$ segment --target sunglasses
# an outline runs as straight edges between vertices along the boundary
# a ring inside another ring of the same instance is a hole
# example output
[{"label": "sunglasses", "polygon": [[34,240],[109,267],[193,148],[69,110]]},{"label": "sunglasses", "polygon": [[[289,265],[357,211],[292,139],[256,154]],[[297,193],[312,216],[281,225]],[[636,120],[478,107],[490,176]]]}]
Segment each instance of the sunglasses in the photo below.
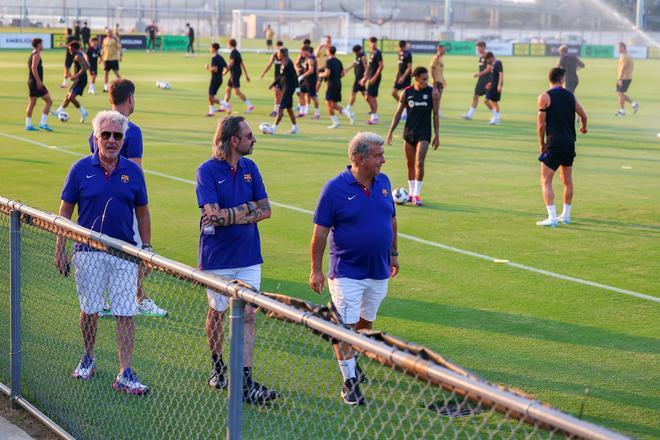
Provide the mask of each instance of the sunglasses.
[{"label": "sunglasses", "polygon": [[122,141],[124,134],[121,132],[116,132],[104,131],[100,133],[101,138],[104,140],[108,140],[112,136],[117,141]]}]

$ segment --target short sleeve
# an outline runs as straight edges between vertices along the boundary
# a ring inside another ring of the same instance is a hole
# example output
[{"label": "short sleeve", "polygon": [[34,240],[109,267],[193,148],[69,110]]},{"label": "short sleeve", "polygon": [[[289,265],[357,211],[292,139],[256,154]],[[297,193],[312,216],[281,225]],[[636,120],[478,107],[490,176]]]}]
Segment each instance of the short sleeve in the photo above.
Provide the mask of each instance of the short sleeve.
[{"label": "short sleeve", "polygon": [[127,133],[128,134],[125,140],[124,145],[126,148],[127,155],[126,157],[130,159],[143,158],[143,143],[141,129],[136,125],[132,125]]},{"label": "short sleeve", "polygon": [[331,184],[329,181],[323,188],[320,194],[314,214],[313,222],[318,225],[323,227],[330,228],[334,225],[335,210],[331,192]]},{"label": "short sleeve", "polygon": [[406,64],[411,64],[413,61],[412,53],[410,52],[406,52],[406,60],[405,58]]},{"label": "short sleeve", "polygon": [[258,168],[256,164],[253,164],[253,168],[252,185],[254,201],[265,199],[268,197],[262,177]]},{"label": "short sleeve", "polygon": [[136,175],[138,176],[137,190],[135,202],[135,206],[144,206],[148,205],[148,197],[145,179],[142,171],[137,165],[133,164],[137,169]]},{"label": "short sleeve", "polygon": [[205,204],[214,204],[218,203],[218,197],[215,188],[215,179],[210,169],[203,164],[196,170],[196,192],[198,205],[201,209]]},{"label": "short sleeve", "polygon": [[76,204],[79,199],[79,188],[77,174],[77,163],[72,166],[67,175],[64,183],[61,195],[61,200],[72,204]]}]

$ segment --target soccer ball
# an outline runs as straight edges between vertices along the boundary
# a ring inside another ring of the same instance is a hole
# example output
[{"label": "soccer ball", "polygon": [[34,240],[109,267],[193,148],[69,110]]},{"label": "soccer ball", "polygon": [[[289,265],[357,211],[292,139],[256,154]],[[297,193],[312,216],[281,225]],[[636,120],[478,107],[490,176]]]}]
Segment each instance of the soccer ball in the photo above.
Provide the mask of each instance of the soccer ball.
[{"label": "soccer ball", "polygon": [[65,111],[60,111],[57,116],[60,122],[67,122],[69,119],[69,114]]},{"label": "soccer ball", "polygon": [[170,83],[169,83],[165,81],[160,81],[160,80],[155,83],[156,87],[160,89],[170,89],[171,87]]},{"label": "soccer ball", "polygon": [[259,130],[263,133],[265,134],[269,134],[271,131],[271,126],[270,124],[266,122],[262,122],[259,126]]},{"label": "soccer ball", "polygon": [[392,197],[395,203],[401,205],[406,203],[409,199],[409,195],[408,191],[404,188],[396,188],[392,193]]},{"label": "soccer ball", "polygon": [[61,16],[58,19],[59,23],[63,24],[63,23],[67,22],[66,21],[65,17]]}]

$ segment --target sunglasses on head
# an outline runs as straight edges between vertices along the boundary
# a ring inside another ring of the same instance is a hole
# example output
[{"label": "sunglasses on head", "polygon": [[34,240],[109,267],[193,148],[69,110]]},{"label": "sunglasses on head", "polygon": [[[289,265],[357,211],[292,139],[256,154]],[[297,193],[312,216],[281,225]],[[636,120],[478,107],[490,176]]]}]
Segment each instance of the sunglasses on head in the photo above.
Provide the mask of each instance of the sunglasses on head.
[{"label": "sunglasses on head", "polygon": [[122,141],[124,134],[121,132],[116,132],[104,131],[100,133],[101,138],[104,140],[108,140],[111,136],[115,138],[114,139],[118,141]]}]

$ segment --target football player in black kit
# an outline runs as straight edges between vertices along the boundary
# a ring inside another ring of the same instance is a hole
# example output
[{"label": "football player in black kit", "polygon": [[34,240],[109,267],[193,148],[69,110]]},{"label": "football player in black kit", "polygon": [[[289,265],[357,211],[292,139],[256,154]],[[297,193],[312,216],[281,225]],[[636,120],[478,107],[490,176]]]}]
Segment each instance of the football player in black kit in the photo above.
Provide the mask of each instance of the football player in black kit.
[{"label": "football player in black kit", "polygon": [[[580,120],[580,133],[587,134],[587,116],[584,110],[573,94],[562,86],[565,79],[565,70],[559,66],[550,70],[549,79],[551,88],[538,96],[538,114],[537,131],[539,142],[540,155],[538,159],[541,163],[541,182],[544,200],[548,215],[546,219],[536,222],[538,226],[556,227],[559,222],[566,224],[570,224],[571,208],[573,195],[572,166],[574,161],[576,136],[575,125],[576,112]],[[562,181],[564,186],[563,197],[563,212],[557,217],[554,201],[554,195],[552,180],[557,169],[560,169]]]},{"label": "football player in black kit", "polygon": [[80,122],[84,123],[89,114],[85,108],[81,105],[76,97],[82,96],[87,85],[88,80],[87,73],[89,67],[84,54],[81,49],[82,45],[79,41],[73,41],[68,46],[68,50],[73,59],[74,72],[71,78],[73,83],[68,93],[57,110],[52,113],[56,116],[67,107],[69,103],[73,103],[75,107],[79,110],[81,117]]},{"label": "football player in black kit", "polygon": [[229,58],[228,69],[230,75],[225,92],[224,102],[226,103],[227,112],[231,114],[231,105],[229,104],[232,88],[235,94],[246,104],[246,114],[252,112],[255,108],[250,101],[240,89],[240,78],[244,72],[246,79],[250,83],[250,78],[242,58],[241,54],[237,49],[237,41],[231,38],[228,42],[228,47],[231,51]]},{"label": "football player in black kit", "polygon": [[377,101],[378,91],[382,75],[381,76],[384,65],[381,51],[377,47],[377,37],[370,37],[370,54],[368,66],[366,74],[360,82],[361,85],[366,87],[367,91],[367,101],[370,107],[371,116],[367,123],[370,125],[378,124],[379,120],[377,112]]},{"label": "football player in black kit", "polygon": [[461,117],[467,120],[472,120],[480,97],[485,95],[487,92],[486,86],[490,79],[491,68],[488,64],[485,58],[487,52],[486,49],[486,43],[483,41],[477,41],[476,46],[477,52],[479,56],[479,71],[473,75],[477,80],[472,101],[470,108],[466,114]]},{"label": "football player in black kit", "polygon": [[325,97],[327,108],[333,124],[327,128],[334,129],[340,126],[337,116],[335,114],[335,110],[339,111],[350,120],[352,125],[354,125],[355,119],[351,112],[341,106],[340,103],[342,99],[341,93],[342,87],[341,79],[344,74],[344,69],[342,63],[336,56],[336,48],[332,45],[328,50],[328,58],[325,65],[325,70],[318,76],[327,80],[326,93]]},{"label": "football player in black kit", "polygon": [[284,109],[286,109],[292,123],[292,127],[288,134],[296,134],[301,132],[296,124],[296,118],[293,109],[293,96],[298,85],[298,77],[295,70],[293,61],[289,57],[287,48],[282,47],[278,51],[278,56],[280,63],[280,74],[276,80],[270,85],[269,89],[274,87],[278,82],[282,91],[282,95],[277,116],[274,124],[264,131],[265,134],[275,134],[278,126],[283,116]]},{"label": "football player in black kit", "polygon": [[365,88],[361,81],[364,76],[368,65],[367,58],[361,45],[354,45],[352,51],[355,55],[355,60],[351,65],[344,70],[344,75],[354,68],[355,77],[352,88],[352,92],[349,99],[349,103],[345,108],[350,112],[352,112],[352,106],[354,105],[358,91],[364,98],[366,89]]},{"label": "football player in black kit", "polygon": [[68,48],[71,42],[76,41],[71,28],[65,28],[65,52],[64,75],[63,81],[60,85],[60,88],[66,88],[67,84],[67,79],[71,78],[71,74],[70,69],[73,63],[73,58]]},{"label": "football player in black kit", "polygon": [[260,76],[260,79],[262,79],[271,67],[274,66],[274,80],[276,81],[273,86],[274,93],[275,99],[273,110],[270,114],[271,118],[277,116],[278,111],[281,98],[281,90],[279,82],[277,82],[278,77],[280,74],[280,63],[278,53],[279,49],[283,47],[283,41],[277,41],[275,50],[272,54],[267,65],[266,66]]},{"label": "football player in black kit", "polygon": [[[395,100],[399,101],[401,90],[403,90],[411,85],[412,62],[413,63],[412,53],[408,50],[406,41],[402,40],[399,43],[399,47],[398,66],[392,91],[392,95]],[[405,122],[407,115],[405,108],[401,118]]]},{"label": "football player in black kit", "polygon": [[29,75],[28,78],[29,100],[26,113],[26,121],[25,130],[30,131],[39,131],[32,124],[32,114],[38,98],[42,98],[45,102],[45,104],[41,118],[39,128],[48,131],[54,131],[47,125],[47,120],[52,103],[49,93],[43,82],[43,69],[41,57],[41,52],[43,49],[43,40],[40,38],[34,38],[32,41],[33,50],[29,57],[28,62]]},{"label": "football player in black kit", "polygon": [[[400,120],[404,108],[408,107],[408,115],[403,132],[404,148],[408,172],[409,194],[409,201],[416,206],[422,206],[421,194],[425,159],[428,150],[429,142],[436,151],[440,145],[439,132],[439,108],[440,96],[438,90],[428,84],[429,74],[427,69],[420,66],[413,71],[414,85],[405,89],[400,98],[399,103],[386,137],[387,144],[391,145],[393,134]],[[431,142],[431,124],[433,124],[434,137]]]},{"label": "football player in black kit", "polygon": [[[211,80],[209,86],[208,96],[209,108],[209,112],[205,115],[209,117],[213,116],[216,111],[226,111],[226,106],[215,97],[222,84],[222,78],[227,70],[227,64],[223,57],[219,54],[220,45],[217,43],[211,43],[210,50],[212,56],[210,65],[206,63],[205,67],[211,74]],[[214,104],[220,104],[219,110],[215,110]]]},{"label": "football player in black kit", "polygon": [[301,86],[301,92],[305,94],[305,103],[300,110],[300,114],[297,116],[306,116],[308,113],[310,102],[314,103],[314,114],[312,119],[320,119],[320,114],[316,88],[316,85],[318,81],[318,70],[317,59],[311,46],[307,45],[302,47],[302,52],[304,55],[305,63],[302,69],[299,73],[298,79]]},{"label": "football player in black kit", "polygon": [[89,65],[89,71],[91,79],[88,88],[88,93],[93,95],[95,92],[95,81],[97,76],[98,70],[98,59],[100,55],[100,50],[98,46],[98,39],[94,37],[88,40],[88,46],[86,50],[86,58]]}]

